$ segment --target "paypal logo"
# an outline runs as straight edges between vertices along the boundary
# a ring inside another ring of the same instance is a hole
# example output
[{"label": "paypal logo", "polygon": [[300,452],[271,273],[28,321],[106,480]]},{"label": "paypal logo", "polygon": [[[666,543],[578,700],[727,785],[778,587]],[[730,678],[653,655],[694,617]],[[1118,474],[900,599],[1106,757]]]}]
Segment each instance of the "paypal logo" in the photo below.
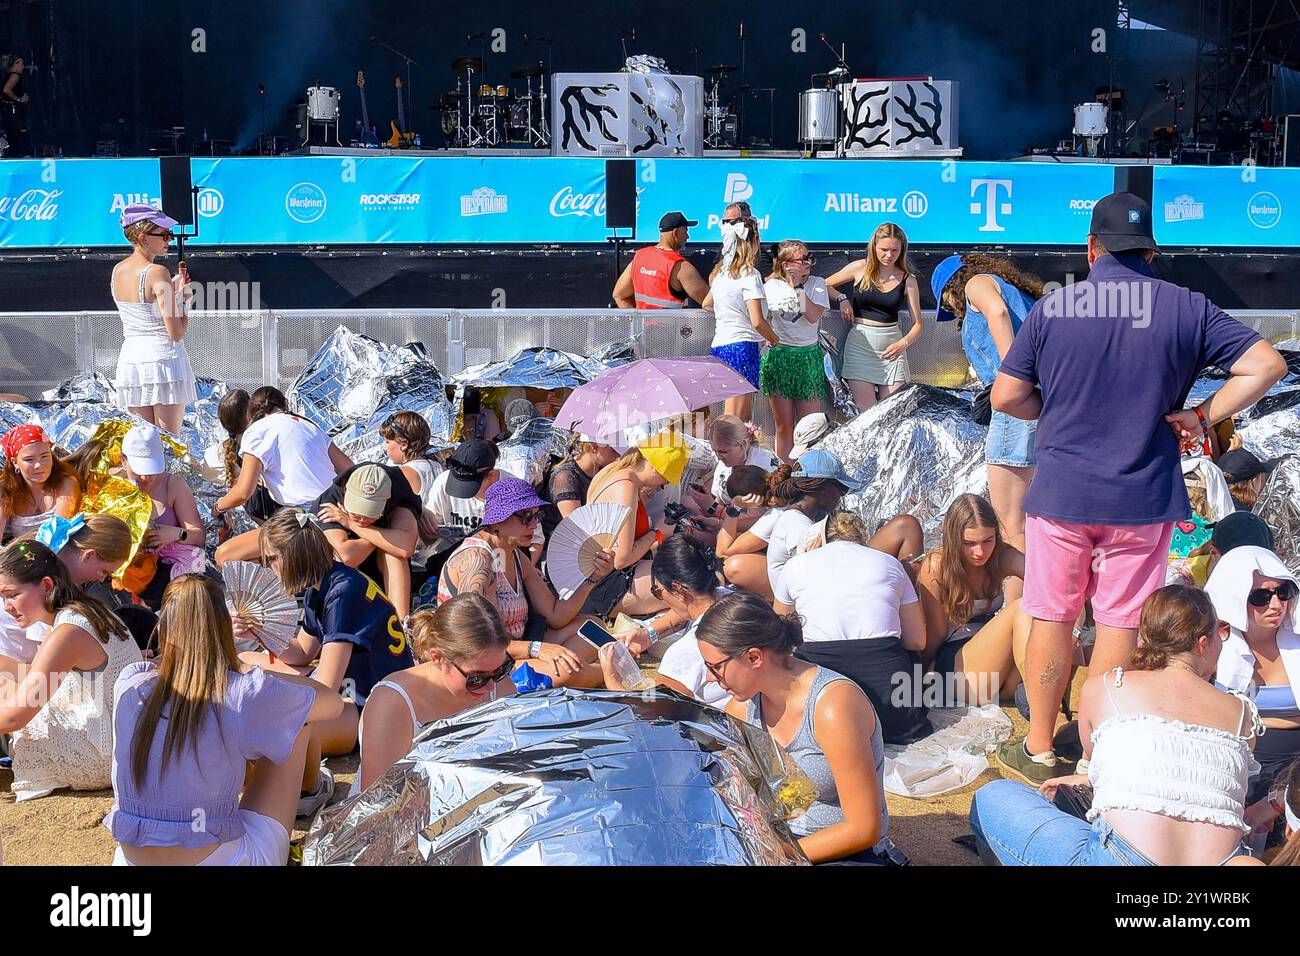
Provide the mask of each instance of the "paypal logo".
[{"label": "paypal logo", "polygon": [[748,200],[752,196],[754,191],[745,174],[741,173],[728,173],[724,189],[724,203],[729,204]]}]

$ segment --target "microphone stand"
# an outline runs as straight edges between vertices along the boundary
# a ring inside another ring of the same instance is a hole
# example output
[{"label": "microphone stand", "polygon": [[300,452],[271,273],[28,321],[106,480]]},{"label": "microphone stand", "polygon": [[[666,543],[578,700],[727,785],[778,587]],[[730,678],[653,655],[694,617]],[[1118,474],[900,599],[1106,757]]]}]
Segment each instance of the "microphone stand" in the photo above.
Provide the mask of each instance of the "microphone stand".
[{"label": "microphone stand", "polygon": [[262,156],[266,155],[265,146],[265,97],[266,89],[263,84],[259,84],[258,89],[260,104],[260,110],[261,116],[258,142],[259,148],[258,155]]},{"label": "microphone stand", "polygon": [[[405,94],[407,102],[412,105],[412,121],[414,118],[415,112],[414,107],[415,101],[413,97],[411,82],[411,69],[412,65],[419,65],[412,58],[379,39],[376,36],[373,41],[388,50],[401,59],[405,61],[407,78]],[[402,130],[403,134],[410,130]]]}]

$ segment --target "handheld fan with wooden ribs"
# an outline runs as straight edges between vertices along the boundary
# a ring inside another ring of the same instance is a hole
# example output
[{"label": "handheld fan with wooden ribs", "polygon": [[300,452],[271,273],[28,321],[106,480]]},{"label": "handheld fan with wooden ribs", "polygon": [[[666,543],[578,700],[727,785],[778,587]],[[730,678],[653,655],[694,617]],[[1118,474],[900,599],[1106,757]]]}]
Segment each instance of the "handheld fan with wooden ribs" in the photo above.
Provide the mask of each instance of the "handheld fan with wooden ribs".
[{"label": "handheld fan with wooden ribs", "polygon": [[222,566],[227,605],[232,617],[238,617],[249,623],[258,638],[275,657],[282,654],[298,631],[299,613],[297,602],[285,590],[279,578],[272,570],[257,563],[235,560]]},{"label": "handheld fan with wooden ribs", "polygon": [[547,570],[562,599],[566,599],[595,572],[595,559],[602,551],[612,550],[620,530],[630,515],[630,509],[623,504],[599,502],[579,507],[561,521],[552,534],[547,549]]}]

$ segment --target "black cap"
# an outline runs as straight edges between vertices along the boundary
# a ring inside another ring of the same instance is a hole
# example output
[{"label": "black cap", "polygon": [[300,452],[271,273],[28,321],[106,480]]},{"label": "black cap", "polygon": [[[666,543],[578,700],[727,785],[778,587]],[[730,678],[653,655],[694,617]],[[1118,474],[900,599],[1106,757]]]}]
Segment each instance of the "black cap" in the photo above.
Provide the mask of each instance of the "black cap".
[{"label": "black cap", "polygon": [[486,476],[496,465],[498,457],[498,449],[490,442],[479,439],[464,441],[455,449],[449,461],[448,470],[447,491],[449,496],[465,499],[474,497],[478,492]]},{"label": "black cap", "polygon": [[1274,537],[1271,529],[1263,519],[1249,511],[1237,511],[1226,516],[1216,523],[1210,544],[1221,556],[1237,547],[1246,546],[1258,546],[1272,551],[1274,547]]},{"label": "black cap", "polygon": [[1218,464],[1229,484],[1247,481],[1259,475],[1270,473],[1281,459],[1260,460],[1252,453],[1243,448],[1228,450],[1220,457]]},{"label": "black cap", "polygon": [[680,227],[687,226],[692,227],[698,225],[698,221],[686,219],[683,213],[679,211],[672,211],[665,214],[659,222],[659,229],[660,233],[673,231]]},{"label": "black cap", "polygon": [[1158,250],[1153,235],[1152,214],[1150,205],[1140,197],[1130,192],[1117,192],[1106,196],[1096,202],[1093,208],[1089,232],[1100,240],[1108,252],[1115,253],[1139,250]]}]

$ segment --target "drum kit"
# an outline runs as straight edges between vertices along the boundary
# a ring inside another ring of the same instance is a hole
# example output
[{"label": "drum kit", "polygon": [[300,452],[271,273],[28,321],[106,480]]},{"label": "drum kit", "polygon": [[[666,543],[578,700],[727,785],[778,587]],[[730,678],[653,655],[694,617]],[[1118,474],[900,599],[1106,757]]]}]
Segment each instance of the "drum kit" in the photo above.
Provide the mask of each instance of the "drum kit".
[{"label": "drum kit", "polygon": [[511,72],[511,79],[523,81],[522,89],[483,82],[483,63],[480,58],[465,56],[452,61],[451,68],[457,77],[456,88],[446,93],[431,109],[441,114],[441,127],[449,146],[460,148],[489,148],[509,145],[544,149],[550,146],[550,133],[547,115],[546,69],[540,64],[523,66]]},{"label": "drum kit", "polygon": [[709,88],[705,98],[705,148],[714,149],[736,148],[739,141],[739,126],[738,119],[731,100],[724,104],[721,100],[721,87],[725,77],[738,69],[733,65],[716,65],[705,70],[710,75]]}]

